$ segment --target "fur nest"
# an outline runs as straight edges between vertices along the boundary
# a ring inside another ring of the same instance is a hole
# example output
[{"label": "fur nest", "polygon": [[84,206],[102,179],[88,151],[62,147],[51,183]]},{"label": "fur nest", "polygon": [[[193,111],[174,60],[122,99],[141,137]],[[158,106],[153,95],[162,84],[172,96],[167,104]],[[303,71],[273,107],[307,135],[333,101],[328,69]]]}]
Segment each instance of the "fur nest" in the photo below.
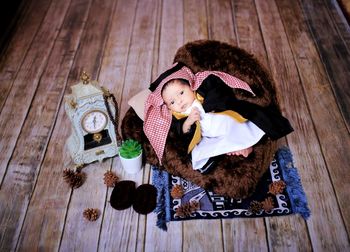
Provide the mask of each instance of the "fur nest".
[{"label": "fur nest", "polygon": [[[258,144],[254,146],[254,150],[248,158],[236,156],[225,156],[214,170],[209,173],[204,175],[192,169],[191,163],[186,153],[187,147],[180,141],[175,138],[175,133],[170,131],[167,138],[167,142],[165,148],[165,153],[162,160],[163,166],[159,169],[164,169],[171,174],[182,177],[206,189],[214,191],[216,193],[234,198],[245,198],[251,195],[254,191],[258,182],[267,169],[277,148],[276,142],[264,137]],[[273,82],[264,68],[254,57],[242,49],[233,46],[228,44],[210,40],[201,40],[190,42],[179,48],[174,58],[174,62],[181,62],[188,66],[195,73],[199,71],[210,70],[214,70],[226,72],[239,78],[247,82],[250,86],[256,95],[254,98],[248,98],[239,90],[234,91],[237,98],[244,100],[263,106],[274,105],[278,106]],[[145,153],[146,163],[160,167],[155,153],[148,140],[143,132],[143,122],[136,114],[131,107],[127,112],[123,119],[121,128],[124,139],[131,138],[137,140],[143,144],[143,149]]]}]

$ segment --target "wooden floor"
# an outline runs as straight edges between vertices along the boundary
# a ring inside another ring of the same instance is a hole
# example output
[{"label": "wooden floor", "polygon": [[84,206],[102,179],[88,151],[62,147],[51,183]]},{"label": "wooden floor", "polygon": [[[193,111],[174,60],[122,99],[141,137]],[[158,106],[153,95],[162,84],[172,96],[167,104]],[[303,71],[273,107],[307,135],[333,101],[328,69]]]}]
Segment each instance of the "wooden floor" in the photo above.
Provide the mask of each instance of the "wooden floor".
[{"label": "wooden floor", "polygon": [[[33,0],[27,1],[18,26],[0,63],[0,251],[226,251],[350,251],[350,189],[350,87],[350,30],[335,0],[158,0]],[[87,181],[78,189],[72,191],[62,179],[62,169],[73,166],[64,145],[70,131],[70,123],[64,111],[64,95],[70,93],[70,86],[76,84],[83,69],[114,93],[120,106],[122,118],[128,108],[127,99],[148,86],[150,81],[170,65],[177,48],[189,41],[198,39],[214,39],[240,46],[256,56],[269,70],[277,84],[277,92],[284,112],[296,130],[280,143],[291,147],[313,215],[306,221],[296,215],[288,217],[177,222],[170,223],[168,233],[156,228],[154,215],[138,215],[131,208],[124,211],[113,210],[108,202],[111,191],[103,183],[103,174],[110,169],[116,172],[121,178],[134,180],[138,184],[150,182],[150,170],[148,165],[137,175],[124,174],[117,157],[101,163],[93,163],[86,167]],[[82,212],[86,207],[100,208],[102,215],[95,223],[83,219]]]}]

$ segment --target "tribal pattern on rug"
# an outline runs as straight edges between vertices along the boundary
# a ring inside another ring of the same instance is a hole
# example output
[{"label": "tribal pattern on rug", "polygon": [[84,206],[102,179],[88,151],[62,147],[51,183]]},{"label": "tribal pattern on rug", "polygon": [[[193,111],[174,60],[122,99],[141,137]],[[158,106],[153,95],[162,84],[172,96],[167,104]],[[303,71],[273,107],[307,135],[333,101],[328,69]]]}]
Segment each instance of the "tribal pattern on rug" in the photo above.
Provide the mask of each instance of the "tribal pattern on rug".
[{"label": "tribal pattern on rug", "polygon": [[257,185],[256,192],[251,197],[244,199],[234,199],[222,196],[206,190],[182,178],[168,174],[166,171],[162,171],[155,167],[152,168],[153,172],[152,181],[158,192],[157,199],[157,207],[155,211],[157,214],[157,226],[163,230],[167,230],[166,223],[170,221],[178,221],[198,219],[242,218],[280,216],[298,213],[305,219],[309,217],[310,212],[297,170],[294,166],[291,152],[286,146],[278,150],[268,170]]}]

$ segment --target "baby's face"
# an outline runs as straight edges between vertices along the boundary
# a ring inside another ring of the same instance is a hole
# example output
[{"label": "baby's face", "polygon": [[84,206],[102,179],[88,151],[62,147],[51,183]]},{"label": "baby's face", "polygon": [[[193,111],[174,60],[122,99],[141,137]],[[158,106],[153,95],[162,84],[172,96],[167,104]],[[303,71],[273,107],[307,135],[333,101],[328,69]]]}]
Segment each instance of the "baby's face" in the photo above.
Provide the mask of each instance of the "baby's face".
[{"label": "baby's face", "polygon": [[185,84],[178,80],[174,80],[166,86],[162,93],[162,96],[165,103],[170,110],[177,112],[184,112],[187,108],[191,106],[195,98],[194,92],[191,89],[189,85]]}]

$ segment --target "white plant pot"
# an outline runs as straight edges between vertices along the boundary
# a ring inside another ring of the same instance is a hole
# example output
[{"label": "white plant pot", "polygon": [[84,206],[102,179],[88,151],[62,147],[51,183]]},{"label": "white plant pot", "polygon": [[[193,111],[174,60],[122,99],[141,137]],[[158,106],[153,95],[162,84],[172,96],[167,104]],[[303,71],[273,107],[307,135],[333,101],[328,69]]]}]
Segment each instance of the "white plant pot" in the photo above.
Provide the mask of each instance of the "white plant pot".
[{"label": "white plant pot", "polygon": [[125,158],[120,155],[119,155],[121,162],[122,165],[125,171],[130,174],[135,174],[141,170],[142,166],[142,150],[139,156],[132,158]]}]

